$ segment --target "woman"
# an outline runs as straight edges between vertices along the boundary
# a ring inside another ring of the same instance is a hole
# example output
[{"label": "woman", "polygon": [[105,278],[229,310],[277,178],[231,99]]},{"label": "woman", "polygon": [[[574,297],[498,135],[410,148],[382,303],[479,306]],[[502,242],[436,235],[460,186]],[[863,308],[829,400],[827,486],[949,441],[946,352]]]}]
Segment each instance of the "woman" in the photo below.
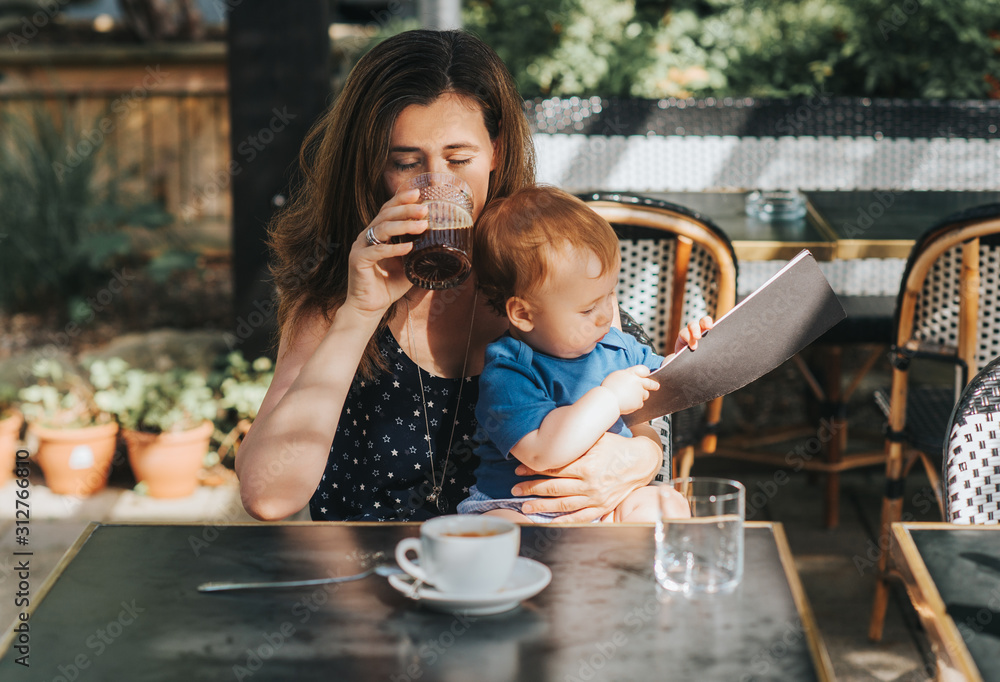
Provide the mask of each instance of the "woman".
[{"label": "woman", "polygon": [[[474,273],[461,287],[435,292],[412,287],[402,271],[401,257],[411,249],[411,243],[391,243],[394,236],[424,232],[426,209],[417,203],[418,191],[403,189],[408,178],[422,172],[450,172],[463,178],[473,189],[475,219],[486,203],[534,182],[534,159],[530,135],[513,80],[497,55],[477,38],[461,32],[411,31],[383,41],[358,62],[333,108],[313,128],[302,147],[303,184],[271,228],[281,332],[275,376],[252,427],[241,446],[236,463],[244,506],[256,518],[271,520],[292,515],[309,502],[312,519],[418,520],[453,511],[472,485],[474,410],[486,345],[505,331],[508,323],[476,295]],[[591,521],[613,509],[633,490],[651,481],[662,459],[659,441],[651,428],[639,428],[632,439],[608,434],[583,457],[560,470],[541,472],[557,477],[520,483],[511,494],[542,496],[525,504],[526,512],[568,512],[561,521]]]}]

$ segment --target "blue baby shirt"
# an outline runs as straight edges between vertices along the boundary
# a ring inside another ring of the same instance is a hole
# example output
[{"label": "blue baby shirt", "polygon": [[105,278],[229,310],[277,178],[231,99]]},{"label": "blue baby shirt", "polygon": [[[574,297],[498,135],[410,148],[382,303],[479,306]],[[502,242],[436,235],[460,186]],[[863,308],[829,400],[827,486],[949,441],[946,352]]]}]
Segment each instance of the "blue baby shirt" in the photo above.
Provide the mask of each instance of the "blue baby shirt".
[{"label": "blue baby shirt", "polygon": [[[479,491],[493,498],[511,498],[511,489],[517,482],[529,479],[513,474],[519,463],[510,454],[510,449],[529,433],[539,428],[545,416],[553,409],[574,403],[588,391],[599,385],[610,372],[642,364],[654,371],[660,367],[664,357],[613,327],[589,354],[573,359],[556,358],[536,351],[523,342],[505,334],[486,348],[485,365],[479,381],[480,392],[476,412],[479,429],[476,437],[479,444],[474,453],[481,459],[476,473],[476,486]],[[609,432],[632,436],[620,417]]]}]

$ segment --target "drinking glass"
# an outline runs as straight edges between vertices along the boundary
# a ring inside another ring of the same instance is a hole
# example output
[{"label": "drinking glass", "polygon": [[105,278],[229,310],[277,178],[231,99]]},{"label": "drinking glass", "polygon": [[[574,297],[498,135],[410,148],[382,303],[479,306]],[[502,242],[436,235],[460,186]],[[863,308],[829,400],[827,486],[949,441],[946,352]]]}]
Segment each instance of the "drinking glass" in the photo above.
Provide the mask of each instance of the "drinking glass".
[{"label": "drinking glass", "polygon": [[[699,593],[732,592],[739,583],[743,574],[744,549],[745,488],[739,481],[708,477],[689,477],[676,479],[663,485],[660,492],[661,510],[655,533],[656,546],[654,571],[658,582],[666,590],[688,594]],[[666,492],[671,489],[681,494],[690,510],[690,517],[679,518],[676,512],[676,500],[670,504]]]},{"label": "drinking glass", "polygon": [[420,189],[420,202],[428,207],[428,229],[423,233],[412,238],[414,245],[412,251],[403,258],[404,271],[408,279],[417,286],[431,290],[452,288],[464,282],[471,272],[473,194],[468,184],[456,176],[446,173],[424,173],[411,178],[407,187]]}]

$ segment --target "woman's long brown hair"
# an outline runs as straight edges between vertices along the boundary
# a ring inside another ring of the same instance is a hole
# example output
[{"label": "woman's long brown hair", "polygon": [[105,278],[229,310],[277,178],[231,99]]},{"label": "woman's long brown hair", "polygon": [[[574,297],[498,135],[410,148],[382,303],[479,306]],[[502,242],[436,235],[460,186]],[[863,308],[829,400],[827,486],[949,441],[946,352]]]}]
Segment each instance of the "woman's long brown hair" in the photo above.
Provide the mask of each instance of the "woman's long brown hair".
[{"label": "woman's long brown hair", "polygon": [[[486,129],[495,145],[497,165],[491,175],[486,202],[534,183],[534,150],[521,99],[509,71],[493,50],[475,36],[461,31],[416,30],[399,34],[378,44],[360,60],[349,75],[339,98],[308,132],[300,154],[301,182],[285,207],[270,224],[269,244],[274,256],[271,271],[278,295],[278,320],[283,336],[294,334],[297,324],[305,315],[322,312],[329,320],[347,296],[348,256],[353,243],[390,197],[383,179],[393,125],[401,111],[409,105],[429,105],[444,93],[457,93],[480,105]],[[381,365],[375,337],[369,343],[358,370],[363,377],[372,377]],[[394,305],[382,320],[383,327],[392,314]]]}]

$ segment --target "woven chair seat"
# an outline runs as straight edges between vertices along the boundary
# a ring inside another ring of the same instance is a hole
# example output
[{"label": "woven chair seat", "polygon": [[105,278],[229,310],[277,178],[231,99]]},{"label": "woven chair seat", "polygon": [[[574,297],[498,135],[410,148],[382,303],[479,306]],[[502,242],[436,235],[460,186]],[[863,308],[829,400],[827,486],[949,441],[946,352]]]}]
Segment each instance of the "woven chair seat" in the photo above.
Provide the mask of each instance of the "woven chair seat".
[{"label": "woven chair seat", "polygon": [[1000,408],[1000,357],[987,365],[968,385],[960,398],[947,427],[948,443],[944,450],[945,460],[943,475],[945,483],[946,519],[952,523],[967,524],[1000,524]]},{"label": "woven chair seat", "polygon": [[[596,192],[580,196],[595,211],[610,222],[618,235],[621,257],[621,271],[616,292],[622,313],[622,329],[663,355],[671,354],[678,334],[684,325],[708,315],[718,318],[735,304],[737,265],[732,245],[723,232],[706,217],[688,209],[660,200],[620,192]],[[715,451],[715,431],[721,410],[720,398],[708,404],[654,423],[664,444],[664,477],[676,452],[682,450],[678,471],[689,468],[695,445],[705,452]]]}]

